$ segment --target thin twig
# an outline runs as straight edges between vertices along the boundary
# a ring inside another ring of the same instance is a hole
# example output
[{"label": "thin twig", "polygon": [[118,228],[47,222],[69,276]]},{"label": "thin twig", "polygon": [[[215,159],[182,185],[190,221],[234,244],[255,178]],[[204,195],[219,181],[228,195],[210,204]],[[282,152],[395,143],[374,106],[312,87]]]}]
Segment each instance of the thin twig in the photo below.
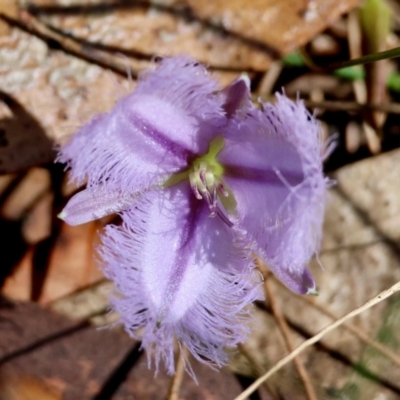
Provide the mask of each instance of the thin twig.
[{"label": "thin twig", "polygon": [[[16,19],[0,13],[0,18],[12,26],[14,26],[47,42],[52,41],[56,43],[65,52],[113,71],[125,77],[127,76],[127,69],[126,65],[112,60],[112,56],[89,46],[84,46],[76,40],[69,36],[64,35],[52,29],[27,11],[23,10],[20,14],[20,18]],[[131,69],[130,74],[135,77],[137,76],[138,72]]]},{"label": "thin twig", "polygon": [[[252,354],[243,343],[238,344],[238,349],[240,352],[247,360],[254,369],[254,371],[257,375],[255,376],[262,376],[265,372],[265,370],[253,356]],[[269,382],[264,382],[263,385],[272,398],[277,398],[277,396],[276,391],[267,383]]]},{"label": "thin twig", "polygon": [[[400,358],[393,351],[382,344],[368,337],[368,336],[364,331],[359,328],[357,328],[352,325],[348,323],[344,323],[342,327],[364,342],[369,346],[372,347],[380,352],[389,359],[396,365],[400,368]],[[314,298],[312,298],[305,296],[298,296],[298,299],[302,300],[333,320],[337,320],[339,318],[334,314],[328,310],[324,307],[314,302]]]},{"label": "thin twig", "polygon": [[[354,10],[349,13],[348,24],[348,37],[350,56],[353,58],[359,58],[362,54],[362,36],[358,10]],[[368,109],[362,124],[368,147],[373,154],[380,152],[381,148],[381,141],[378,134],[373,126],[368,121],[373,120],[372,115],[375,114]],[[354,94],[358,104],[364,104],[368,102],[368,89],[365,80],[357,80],[352,82]]]},{"label": "thin twig", "polygon": [[269,68],[264,74],[259,85],[259,87],[258,91],[259,95],[264,96],[270,95],[277,80],[282,72],[283,66],[282,62],[280,60],[272,62]]},{"label": "thin twig", "polygon": [[[325,100],[320,102],[310,101],[312,100],[301,99],[307,108],[337,111],[342,111],[359,113],[369,111],[381,111],[394,114],[400,114],[400,103],[374,104],[367,103],[363,104],[355,101],[333,101]],[[261,96],[261,100],[270,102],[275,100],[275,98],[271,96]],[[257,101],[258,97],[253,96],[253,101]],[[292,99],[297,100],[297,97]]]},{"label": "thin twig", "polygon": [[338,111],[355,112],[363,112],[372,110],[381,111],[394,114],[400,114],[400,103],[375,104],[368,103],[364,104],[361,104],[357,102],[345,101],[329,101],[315,102],[307,100],[303,100],[306,107],[311,108],[318,108],[326,110]]},{"label": "thin twig", "polygon": [[288,363],[305,350],[312,345],[316,343],[324,336],[343,324],[348,320],[358,315],[389,297],[400,290],[400,282],[398,282],[388,289],[382,292],[361,306],[353,310],[323,329],[317,334],[304,342],[288,355],[282,359],[272,368],[268,372],[258,379],[237,397],[233,400],[245,400],[250,395],[264,382]]},{"label": "thin twig", "polygon": [[179,393],[180,389],[183,379],[185,368],[185,362],[184,357],[185,359],[186,348],[182,348],[179,345],[178,348],[176,363],[176,371],[175,375],[171,379],[167,397],[167,400],[179,400]]},{"label": "thin twig", "polygon": [[[278,327],[280,330],[284,339],[287,348],[289,352],[293,351],[295,347],[291,338],[291,334],[290,329],[275,299],[274,293],[267,275],[265,266],[259,263],[259,268],[264,277],[264,287],[265,293],[271,307],[272,312]],[[300,377],[303,383],[306,393],[308,400],[317,400],[317,397],[308,374],[300,358],[296,357],[293,361]]]}]

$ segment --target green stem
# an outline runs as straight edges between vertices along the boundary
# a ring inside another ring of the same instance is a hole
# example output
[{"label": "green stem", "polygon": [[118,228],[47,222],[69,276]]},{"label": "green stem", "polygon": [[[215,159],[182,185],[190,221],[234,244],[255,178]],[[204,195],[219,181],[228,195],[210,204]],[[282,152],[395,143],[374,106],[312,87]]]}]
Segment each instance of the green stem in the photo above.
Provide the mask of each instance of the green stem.
[{"label": "green stem", "polygon": [[375,53],[371,54],[355,59],[343,62],[335,63],[322,68],[326,70],[334,70],[358,65],[362,65],[372,63],[381,60],[393,58],[400,57],[400,47],[398,47],[393,49],[385,51]]}]

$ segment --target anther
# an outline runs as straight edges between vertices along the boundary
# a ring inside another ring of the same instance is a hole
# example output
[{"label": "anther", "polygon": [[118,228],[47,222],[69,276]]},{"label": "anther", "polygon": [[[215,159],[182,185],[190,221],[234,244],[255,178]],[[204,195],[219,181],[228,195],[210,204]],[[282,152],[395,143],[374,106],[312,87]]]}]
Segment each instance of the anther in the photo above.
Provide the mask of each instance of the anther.
[{"label": "anther", "polygon": [[228,191],[227,191],[222,183],[219,183],[217,186],[217,188],[218,192],[222,194],[224,197],[228,197],[229,195]]},{"label": "anther", "polygon": [[195,197],[199,200],[203,199],[202,195],[200,194],[196,177],[196,172],[194,172],[189,174],[189,178],[190,184],[192,190],[195,195]]},{"label": "anther", "polygon": [[230,195],[220,180],[215,176],[214,172],[206,162],[202,162],[194,166],[193,170],[189,174],[190,185],[195,196],[199,200],[203,199],[207,202],[210,212],[210,217],[214,217],[218,215],[224,223],[231,227],[232,223],[221,208],[219,204],[219,194],[226,198]]}]

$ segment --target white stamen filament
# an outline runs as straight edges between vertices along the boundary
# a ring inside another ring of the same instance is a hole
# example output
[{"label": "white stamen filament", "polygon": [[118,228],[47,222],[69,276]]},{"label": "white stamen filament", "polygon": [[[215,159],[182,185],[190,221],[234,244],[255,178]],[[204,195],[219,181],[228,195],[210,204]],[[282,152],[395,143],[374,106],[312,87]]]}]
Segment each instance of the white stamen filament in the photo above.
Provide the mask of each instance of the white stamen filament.
[{"label": "white stamen filament", "polygon": [[225,197],[229,197],[229,194],[222,183],[214,174],[206,162],[202,162],[198,165],[194,166],[193,171],[189,175],[189,179],[191,187],[195,196],[199,200],[204,199],[208,204],[210,211],[210,217],[220,216],[222,220],[230,226],[232,226],[232,224],[227,217],[219,205],[218,198],[219,194]]}]

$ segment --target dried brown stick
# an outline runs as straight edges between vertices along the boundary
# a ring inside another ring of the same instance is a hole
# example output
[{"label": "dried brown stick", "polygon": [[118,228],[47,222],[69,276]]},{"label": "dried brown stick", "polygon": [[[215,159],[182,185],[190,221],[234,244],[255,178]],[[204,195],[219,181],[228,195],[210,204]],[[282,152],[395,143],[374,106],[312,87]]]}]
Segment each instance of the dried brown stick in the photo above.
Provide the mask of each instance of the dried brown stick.
[{"label": "dried brown stick", "polygon": [[138,73],[132,69],[128,71],[127,69],[126,63],[120,63],[113,60],[111,55],[92,48],[89,46],[84,46],[76,40],[71,37],[62,34],[52,29],[33,15],[24,9],[20,14],[19,18],[13,18],[1,13],[0,14],[0,18],[11,26],[15,26],[22,30],[47,42],[52,41],[57,43],[64,51],[87,61],[98,65],[104,68],[109,69],[125,77],[127,76],[128,72],[131,76],[136,77]]},{"label": "dried brown stick", "polygon": [[[253,369],[254,367],[254,371],[257,375],[255,376],[260,376],[264,374],[265,370],[253,356],[252,354],[243,343],[238,344],[238,349],[240,352],[247,360],[250,364]],[[263,386],[267,391],[269,395],[273,398],[277,398],[279,396],[278,395],[274,389],[267,383],[269,382],[264,382]]]},{"label": "dried brown stick", "polygon": [[[270,283],[269,274],[266,270],[265,266],[261,265],[259,268],[264,277],[264,290],[267,298],[270,304],[272,312],[278,327],[280,330],[284,339],[287,348],[289,352],[293,351],[295,347],[291,338],[291,334],[290,329],[276,301],[274,293]],[[306,393],[308,400],[317,400],[317,397],[308,374],[300,358],[296,356],[293,361],[300,377],[303,383]]]},{"label": "dried brown stick", "polygon": [[176,370],[175,374],[171,379],[167,397],[166,400],[179,400],[179,392],[182,384],[185,368],[185,360],[187,352],[186,348],[182,348],[181,346],[178,346],[178,351],[176,357]]},{"label": "dried brown stick", "polygon": [[[348,35],[349,49],[351,58],[360,58],[362,55],[362,36],[358,10],[354,10],[348,14]],[[363,124],[363,128],[369,149],[374,154],[380,152],[381,148],[381,141],[376,131],[367,121],[372,119],[373,113],[369,109]],[[353,89],[357,102],[363,104],[368,102],[368,92],[365,80],[358,80],[353,82]]]},{"label": "dried brown stick", "polygon": [[[394,114],[400,114],[400,103],[370,104],[372,103],[361,103],[354,101],[331,101],[327,100],[315,102],[310,100],[302,99],[302,101],[307,108],[337,111],[343,111],[350,112],[361,113],[373,110],[376,111],[381,111]],[[261,96],[261,101],[274,101],[275,98],[271,96]],[[253,101],[257,101],[259,97],[257,96],[253,96]],[[292,98],[295,100],[298,98]]]},{"label": "dried brown stick", "polygon": [[[368,336],[362,329],[354,327],[354,326],[348,323],[344,323],[341,327],[347,330],[366,344],[372,347],[378,351],[389,359],[396,365],[400,368],[400,358],[393,351],[382,344],[368,337]],[[315,299],[304,296],[299,296],[298,299],[302,300],[333,320],[338,320],[338,317],[333,313],[321,305],[314,302]]]},{"label": "dried brown stick", "polygon": [[233,400],[245,400],[250,395],[265,381],[309,347],[321,340],[321,338],[343,324],[348,320],[358,315],[391,296],[400,290],[400,282],[398,282],[388,289],[380,293],[361,306],[344,315],[344,316],[324,328],[314,336],[304,342],[293,351],[281,360],[272,368],[268,372],[258,379],[237,397]]},{"label": "dried brown stick", "polygon": [[400,114],[400,103],[375,104],[371,104],[367,103],[363,104],[357,102],[345,101],[329,101],[315,102],[307,100],[303,100],[306,107],[311,108],[317,108],[325,110],[339,111],[354,112],[364,112],[374,110],[379,111],[383,111],[389,113],[396,114]]},{"label": "dried brown stick", "polygon": [[270,95],[277,80],[282,71],[283,67],[283,63],[279,60],[271,63],[269,68],[264,74],[259,85],[258,92],[260,96],[266,96]]}]

